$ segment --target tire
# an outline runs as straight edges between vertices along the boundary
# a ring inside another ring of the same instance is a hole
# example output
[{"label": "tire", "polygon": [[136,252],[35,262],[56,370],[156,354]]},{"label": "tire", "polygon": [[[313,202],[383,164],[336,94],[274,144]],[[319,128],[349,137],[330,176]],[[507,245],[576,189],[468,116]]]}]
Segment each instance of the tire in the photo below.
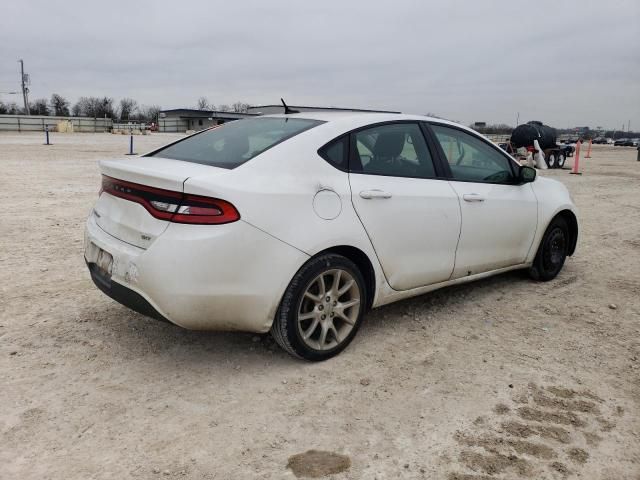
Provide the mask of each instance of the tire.
[{"label": "tire", "polygon": [[549,169],[556,168],[556,155],[555,153],[551,153],[547,156],[546,161]]},{"label": "tire", "polygon": [[556,163],[556,167],[560,169],[564,168],[565,163],[566,161],[566,157],[564,153],[563,152],[559,152],[557,158]]},{"label": "tire", "polygon": [[336,355],[346,348],[355,336],[360,325],[367,305],[367,293],[363,276],[356,265],[345,257],[335,254],[324,254],[310,260],[301,267],[290,282],[283,296],[271,329],[271,333],[277,343],[286,351],[295,357],[311,361],[323,361]]},{"label": "tire", "polygon": [[565,262],[567,255],[569,243],[569,230],[566,221],[561,217],[555,217],[546,230],[541,242],[533,263],[529,270],[530,277],[538,281],[549,281],[556,277],[561,270]]}]

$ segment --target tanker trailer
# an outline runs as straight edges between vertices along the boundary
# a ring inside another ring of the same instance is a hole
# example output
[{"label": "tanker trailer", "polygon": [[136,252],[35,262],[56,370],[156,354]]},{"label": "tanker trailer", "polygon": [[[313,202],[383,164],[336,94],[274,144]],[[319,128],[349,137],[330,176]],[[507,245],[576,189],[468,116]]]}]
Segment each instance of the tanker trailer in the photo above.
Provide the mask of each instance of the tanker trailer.
[{"label": "tanker trailer", "polygon": [[544,153],[546,162],[549,168],[562,168],[566,160],[566,154],[562,148],[557,145],[556,141],[557,133],[555,129],[546,125],[538,121],[531,121],[527,123],[519,125],[513,130],[510,141],[511,147],[514,152],[517,148],[524,147],[534,153],[534,140],[538,140],[540,147]]}]

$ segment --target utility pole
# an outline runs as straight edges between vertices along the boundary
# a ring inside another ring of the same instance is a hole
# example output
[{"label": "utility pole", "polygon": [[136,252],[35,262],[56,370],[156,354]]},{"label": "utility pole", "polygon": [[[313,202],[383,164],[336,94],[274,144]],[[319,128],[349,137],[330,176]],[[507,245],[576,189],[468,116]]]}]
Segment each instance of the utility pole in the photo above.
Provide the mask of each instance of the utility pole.
[{"label": "utility pole", "polygon": [[28,100],[28,94],[29,90],[27,86],[29,83],[29,75],[24,73],[24,63],[22,59],[20,59],[19,62],[21,65],[21,84],[23,97],[25,114],[30,115],[29,105]]}]

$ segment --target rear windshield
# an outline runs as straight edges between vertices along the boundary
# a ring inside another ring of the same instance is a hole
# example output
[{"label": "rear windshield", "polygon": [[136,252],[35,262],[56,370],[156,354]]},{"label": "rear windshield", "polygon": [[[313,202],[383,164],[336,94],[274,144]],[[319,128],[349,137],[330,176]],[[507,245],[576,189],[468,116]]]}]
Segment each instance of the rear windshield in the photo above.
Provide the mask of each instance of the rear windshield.
[{"label": "rear windshield", "polygon": [[231,169],[244,163],[275,145],[323,122],[315,120],[295,118],[262,118],[237,120],[192,136],[149,155],[152,156],[173,159]]}]

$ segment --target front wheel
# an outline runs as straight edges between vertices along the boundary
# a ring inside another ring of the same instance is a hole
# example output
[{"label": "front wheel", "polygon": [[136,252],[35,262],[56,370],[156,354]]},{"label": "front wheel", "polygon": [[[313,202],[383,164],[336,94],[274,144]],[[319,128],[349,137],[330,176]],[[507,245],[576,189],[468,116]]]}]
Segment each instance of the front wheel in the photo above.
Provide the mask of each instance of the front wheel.
[{"label": "front wheel", "polygon": [[364,279],[356,265],[345,257],[335,254],[325,254],[310,260],[299,270],[291,281],[285,292],[270,332],[278,344],[291,355],[311,361],[320,361],[333,357],[347,347],[354,337],[361,322],[367,301]]},{"label": "front wheel", "polygon": [[569,230],[566,221],[561,217],[555,217],[545,232],[534,260],[533,264],[529,270],[529,274],[534,280],[545,281],[549,281],[556,277],[561,270],[566,260],[569,242]]}]

